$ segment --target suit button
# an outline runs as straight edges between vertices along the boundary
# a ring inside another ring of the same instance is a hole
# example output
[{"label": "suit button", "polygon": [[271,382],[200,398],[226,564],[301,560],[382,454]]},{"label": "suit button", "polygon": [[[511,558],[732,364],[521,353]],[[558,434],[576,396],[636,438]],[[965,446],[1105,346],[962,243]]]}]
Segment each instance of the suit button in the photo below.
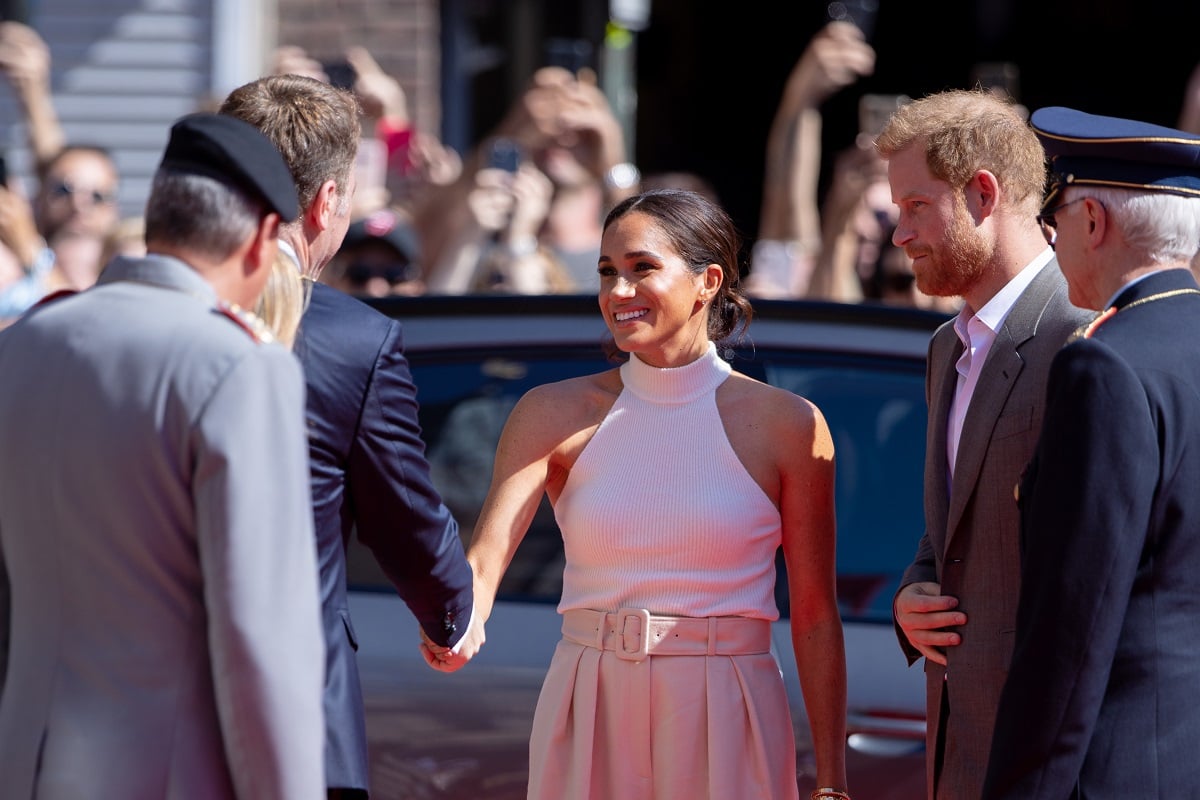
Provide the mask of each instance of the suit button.
[{"label": "suit button", "polygon": [[444,617],[443,622],[443,627],[446,632],[453,633],[457,631],[457,626],[455,622],[453,612],[447,612]]}]

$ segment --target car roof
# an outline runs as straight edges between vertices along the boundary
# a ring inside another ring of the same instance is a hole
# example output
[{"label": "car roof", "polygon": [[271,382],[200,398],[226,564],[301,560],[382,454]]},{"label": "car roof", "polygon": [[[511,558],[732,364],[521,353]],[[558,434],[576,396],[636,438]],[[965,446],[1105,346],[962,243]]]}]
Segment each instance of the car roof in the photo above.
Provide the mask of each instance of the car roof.
[{"label": "car roof", "polygon": [[[479,345],[502,346],[554,343],[563,344],[595,344],[609,337],[594,295],[487,295],[429,296],[373,298],[366,302],[405,325],[405,349],[410,352]],[[932,332],[949,317],[943,313],[891,306],[813,301],[753,299],[754,318],[743,341],[733,343],[745,347],[787,347],[924,359]]]}]

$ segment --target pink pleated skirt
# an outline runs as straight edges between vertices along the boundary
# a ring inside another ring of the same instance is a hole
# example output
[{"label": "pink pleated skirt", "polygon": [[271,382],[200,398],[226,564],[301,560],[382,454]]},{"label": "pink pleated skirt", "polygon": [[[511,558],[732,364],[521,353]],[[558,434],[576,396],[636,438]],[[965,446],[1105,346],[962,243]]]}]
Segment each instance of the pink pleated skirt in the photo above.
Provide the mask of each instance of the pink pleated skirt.
[{"label": "pink pleated skirt", "polygon": [[[689,634],[664,618],[655,618],[644,634],[648,647],[628,635],[631,619],[592,611],[568,611],[564,616],[564,639],[558,644],[536,707],[530,746],[529,800],[794,800],[798,797],[794,740],[786,693],[777,662],[769,652],[770,622],[740,618],[721,633],[712,621],[687,619]],[[633,628],[646,624],[633,619]]]}]

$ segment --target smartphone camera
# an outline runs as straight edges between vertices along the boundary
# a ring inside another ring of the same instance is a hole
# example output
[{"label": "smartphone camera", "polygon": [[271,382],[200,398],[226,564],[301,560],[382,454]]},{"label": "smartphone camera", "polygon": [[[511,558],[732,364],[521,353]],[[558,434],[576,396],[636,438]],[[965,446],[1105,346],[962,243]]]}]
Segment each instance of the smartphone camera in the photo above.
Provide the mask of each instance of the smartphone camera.
[{"label": "smartphone camera", "polygon": [[551,38],[546,41],[545,48],[545,62],[547,66],[560,67],[574,74],[578,74],[582,69],[590,67],[592,58],[592,44],[584,39]]},{"label": "smartphone camera", "polygon": [[28,24],[29,18],[28,0],[0,0],[0,21],[7,21],[18,22],[24,24]]},{"label": "smartphone camera", "polygon": [[505,138],[498,138],[492,141],[489,152],[488,167],[496,169],[500,169],[509,173],[516,173],[522,160],[521,148],[512,140]]},{"label": "smartphone camera", "polygon": [[842,21],[851,23],[860,29],[865,40],[870,41],[873,36],[878,9],[878,0],[835,0],[827,5],[827,16],[830,21]]},{"label": "smartphone camera", "polygon": [[346,60],[323,62],[322,68],[329,80],[330,84],[336,88],[346,90],[353,90],[357,77],[356,69]]},{"label": "smartphone camera", "polygon": [[973,65],[971,69],[970,79],[972,84],[1013,101],[1017,100],[1019,95],[1019,68],[1012,62],[981,62]]},{"label": "smartphone camera", "polygon": [[865,94],[859,100],[859,123],[860,133],[865,135],[873,141],[882,131],[892,114],[911,99],[907,95],[875,94]]}]

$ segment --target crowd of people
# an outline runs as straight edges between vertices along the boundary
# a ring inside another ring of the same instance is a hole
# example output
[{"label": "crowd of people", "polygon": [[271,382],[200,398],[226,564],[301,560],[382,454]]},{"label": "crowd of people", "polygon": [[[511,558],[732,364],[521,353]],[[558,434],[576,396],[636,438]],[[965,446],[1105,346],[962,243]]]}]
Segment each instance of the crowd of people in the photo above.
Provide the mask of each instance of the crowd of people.
[{"label": "crowd of people", "polygon": [[[322,275],[322,281],[349,293],[370,296],[496,292],[532,294],[589,292],[597,287],[595,271],[604,213],[623,198],[641,189],[686,188],[720,199],[699,173],[640,174],[626,149],[621,126],[589,69],[574,74],[556,66],[540,69],[497,127],[468,152],[459,154],[410,120],[404,88],[361,47],[346,51],[347,72],[363,116],[351,234]],[[758,228],[741,260],[747,296],[884,303],[955,312],[962,298],[930,297],[916,286],[909,257],[892,240],[897,215],[887,187],[886,164],[872,146],[879,121],[908,97],[864,95],[860,110],[861,135],[851,147],[824,160],[821,151],[822,108],[826,100],[874,71],[875,53],[852,22],[834,20],[814,35],[787,79],[764,149],[764,185]],[[36,31],[18,22],[0,23],[0,65],[24,110],[37,179],[31,198],[0,186],[0,326],[47,293],[90,286],[112,255],[142,251],[140,218],[118,220],[116,202],[120,176],[112,157],[103,147],[66,142],[54,109],[49,84],[49,50]],[[273,74],[298,74],[329,82],[323,64],[295,46],[277,49],[270,65]],[[1198,67],[1184,96],[1179,128],[1200,132],[1200,71]],[[826,191],[820,192],[824,162],[831,164]]]},{"label": "crowd of people", "polygon": [[[357,161],[352,233],[321,279],[347,292],[364,295],[491,292],[526,293],[576,293],[592,291],[604,212],[639,189],[692,187],[716,199],[710,184],[697,172],[641,175],[625,145],[621,126],[589,69],[576,74],[557,67],[541,68],[498,126],[469,152],[459,154],[410,120],[404,89],[362,48],[350,48],[345,55],[364,126]],[[741,265],[749,296],[862,300],[938,307],[939,303],[915,290],[904,254],[888,242],[893,207],[881,189],[883,172],[868,145],[841,155],[829,195],[818,203],[821,103],[872,69],[874,53],[851,23],[836,21],[817,34],[796,66],[780,104],[766,152],[762,224]],[[22,108],[35,175],[28,196],[11,186],[0,187],[0,325],[7,324],[40,298],[62,289],[90,287],[113,255],[144,252],[140,217],[119,219],[120,174],[111,152],[90,142],[67,142],[51,97],[49,48],[33,28],[14,21],[0,23],[0,67]],[[329,81],[322,64],[297,47],[285,46],[275,52],[270,71]]]},{"label": "crowd of people", "polygon": [[[1190,271],[1200,249],[1200,133],[1055,107],[1027,113],[1011,97],[976,87],[890,101],[839,161],[833,190],[816,202],[821,103],[872,69],[873,54],[851,24],[835,22],[817,34],[789,77],[768,142],[762,224],[747,267],[738,231],[700,175],[640,176],[594,76],[545,67],[490,137],[461,157],[410,126],[401,89],[363,49],[351,49],[352,92],[297,48],[279,50],[273,71],[172,125],[142,220],[117,220],[118,170],[102,148],[63,142],[47,103],[48,53],[30,28],[3,23],[0,62],[26,108],[39,182],[33,201],[0,188],[1,297],[16,320],[0,336],[0,408],[0,787],[6,796],[361,798],[368,795],[367,739],[345,579],[348,537],[365,542],[420,624],[419,651],[433,670],[464,669],[482,649],[498,585],[543,496],[552,502],[564,539],[563,634],[542,687],[530,740],[530,798],[797,797],[794,730],[772,642],[777,550],[787,561],[792,643],[816,759],[814,800],[847,800],[845,655],[835,581],[834,445],[819,407],[733,370],[718,347],[751,325],[754,296],[884,301],[956,312],[932,337],[927,368],[926,529],[892,604],[900,649],[927,672],[927,773],[930,798],[1193,797],[1200,785],[1189,757],[1197,722],[1200,500],[1200,287]],[[400,326],[349,293],[592,292],[623,363],[603,372],[531,389],[510,412],[476,531],[464,549],[455,520],[430,479]],[[1198,71],[1180,125],[1196,123]]]}]

